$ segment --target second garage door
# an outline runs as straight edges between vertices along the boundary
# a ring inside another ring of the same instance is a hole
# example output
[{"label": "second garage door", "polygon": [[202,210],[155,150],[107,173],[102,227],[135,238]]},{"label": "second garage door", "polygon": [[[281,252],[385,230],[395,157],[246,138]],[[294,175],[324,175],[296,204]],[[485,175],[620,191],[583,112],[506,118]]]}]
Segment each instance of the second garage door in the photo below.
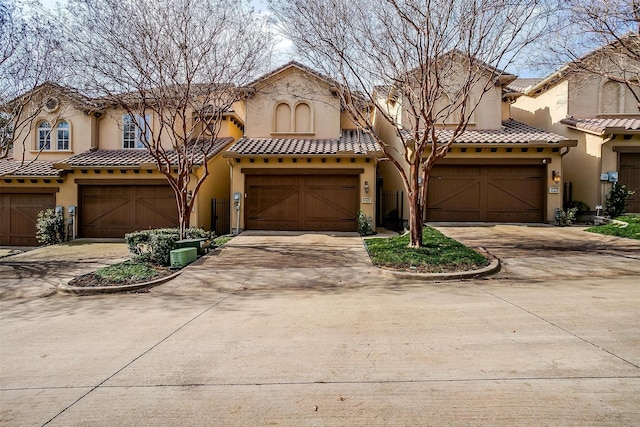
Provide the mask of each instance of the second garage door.
[{"label": "second garage door", "polygon": [[537,166],[476,166],[445,165],[434,167],[429,179],[427,221],[476,221],[499,222],[543,222],[543,186],[544,168]]},{"label": "second garage door", "polygon": [[246,197],[246,205],[245,228],[257,230],[327,231],[357,231],[357,223],[359,175],[302,175],[247,175],[245,179]]},{"label": "second garage door", "polygon": [[79,237],[104,238],[123,238],[126,233],[153,228],[178,227],[177,207],[173,190],[167,185],[140,185],[120,186],[98,185],[86,185],[80,187],[79,222]]}]

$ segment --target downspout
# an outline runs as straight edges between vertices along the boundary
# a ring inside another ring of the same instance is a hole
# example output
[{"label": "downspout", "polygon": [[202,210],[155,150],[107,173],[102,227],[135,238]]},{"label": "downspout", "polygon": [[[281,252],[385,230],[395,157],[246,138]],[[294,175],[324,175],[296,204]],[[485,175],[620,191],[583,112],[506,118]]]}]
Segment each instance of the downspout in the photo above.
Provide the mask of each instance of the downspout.
[{"label": "downspout", "polygon": [[605,192],[606,194],[606,186],[608,183],[608,181],[601,181],[599,176],[603,173],[602,166],[602,147],[606,144],[612,140],[612,134],[609,134],[603,141],[599,148],[600,152],[598,158],[598,180],[600,183],[600,187],[601,189],[598,195],[598,205],[602,205],[604,208],[604,202],[602,201],[606,199]]}]

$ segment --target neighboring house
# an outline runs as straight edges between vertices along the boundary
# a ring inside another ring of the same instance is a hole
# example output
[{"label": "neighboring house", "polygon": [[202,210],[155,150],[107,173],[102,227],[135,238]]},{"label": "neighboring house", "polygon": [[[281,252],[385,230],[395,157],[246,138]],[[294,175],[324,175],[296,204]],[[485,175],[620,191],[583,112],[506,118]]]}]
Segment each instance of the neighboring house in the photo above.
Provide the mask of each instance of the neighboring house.
[{"label": "neighboring house", "polygon": [[234,220],[234,226],[240,229],[277,230],[357,231],[356,214],[361,210],[375,225],[376,205],[375,191],[377,164],[381,153],[376,143],[343,113],[339,98],[334,91],[335,85],[331,80],[296,62],[291,62],[258,79],[248,86],[250,93],[246,101],[246,123],[244,137],[231,146],[222,156],[228,158],[231,169],[231,193],[241,195],[239,223]]},{"label": "neighboring house", "polygon": [[[533,126],[553,132],[578,141],[578,145],[563,156],[563,180],[565,184],[565,202],[583,202],[593,211],[598,204],[602,206],[615,178],[629,189],[636,191],[627,207],[632,212],[640,213],[640,112],[634,91],[640,96],[640,86],[637,81],[640,64],[628,58],[622,63],[607,60],[616,43],[603,47],[583,57],[580,61],[595,61],[599,64],[612,64],[610,70],[604,69],[602,75],[587,72],[581,69],[578,63],[568,63],[559,70],[544,78],[528,79],[519,79],[510,84],[509,88],[513,91],[511,111],[514,118]],[[631,84],[622,84],[625,79]]]},{"label": "neighboring house", "polygon": [[[49,83],[36,89],[31,102],[46,105],[45,109],[38,112],[28,135],[20,135],[15,139],[12,159],[0,160],[0,245],[34,245],[36,215],[41,210],[58,206],[63,209],[70,223],[69,232],[71,236],[103,238],[123,238],[125,233],[141,229],[178,226],[177,211],[174,193],[148,153],[140,143],[140,130],[130,121],[137,119],[117,109],[109,108],[70,89]],[[226,116],[214,150],[207,158],[211,175],[200,191],[191,215],[191,224],[211,228],[211,198],[228,198],[229,177],[227,163],[219,156],[222,150],[242,134],[242,122],[230,111]],[[43,100],[38,98],[39,91],[47,97]],[[153,117],[152,126],[158,126],[157,118]],[[196,168],[193,174],[200,174],[202,168]]]},{"label": "neighboring house", "polygon": [[[555,181],[563,174],[562,155],[577,142],[552,132],[540,130],[510,118],[509,93],[506,86],[515,80],[515,76],[484,65],[484,79],[480,79],[470,94],[470,105],[478,104],[465,131],[457,137],[448,154],[433,167],[428,182],[426,221],[507,222],[529,223],[554,221],[556,208],[562,208],[562,184]],[[412,139],[407,125],[408,115],[402,106],[402,96],[397,94],[384,100],[383,108],[389,108],[389,114],[396,118],[397,126],[382,126],[379,132],[383,139],[400,144],[399,132],[410,145]],[[383,191],[404,191],[403,186],[394,167],[388,162],[381,162]],[[457,120],[455,112],[438,125],[439,140],[448,140]],[[490,88],[482,97],[480,91],[486,84]],[[408,213],[405,206],[405,221]]]}]

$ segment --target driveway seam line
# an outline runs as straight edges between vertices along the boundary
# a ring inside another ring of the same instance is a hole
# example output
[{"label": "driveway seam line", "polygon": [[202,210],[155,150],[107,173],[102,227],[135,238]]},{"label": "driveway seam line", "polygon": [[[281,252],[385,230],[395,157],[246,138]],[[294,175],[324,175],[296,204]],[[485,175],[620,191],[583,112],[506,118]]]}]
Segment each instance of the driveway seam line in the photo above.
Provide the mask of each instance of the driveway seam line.
[{"label": "driveway seam line", "polygon": [[495,298],[500,300],[521,310],[531,315],[576,338],[628,364],[632,366],[637,369],[640,369],[640,366],[626,359],[587,339],[580,336],[575,333],[570,331],[555,323],[521,306],[496,295],[484,289],[478,288],[483,292],[487,293]]},{"label": "driveway seam line", "polygon": [[[450,378],[419,379],[409,380],[377,380],[355,381],[302,381],[298,382],[290,381],[258,382],[218,383],[202,383],[168,384],[124,385],[102,385],[101,388],[119,389],[150,388],[170,388],[193,387],[238,387],[261,386],[296,385],[337,384],[399,384],[422,383],[441,383],[464,382],[484,382],[503,381],[507,382],[520,381],[555,381],[578,380],[602,380],[629,379],[633,380],[640,379],[640,375],[613,375],[611,376],[592,376],[542,377],[502,377],[480,378],[462,378],[458,379]],[[54,387],[29,387],[0,389],[3,392],[9,392],[35,390],[69,390],[87,388],[91,388],[94,386],[75,386],[61,387],[58,386]]]},{"label": "driveway seam line", "polygon": [[49,424],[73,406],[97,389],[101,387],[105,383],[113,378],[125,369],[153,350],[194,321],[222,303],[242,289],[247,281],[254,275],[251,272],[238,287],[210,306],[181,325],[176,329],[127,363],[115,372],[103,380],[73,402],[59,412],[43,424],[44,427]]}]

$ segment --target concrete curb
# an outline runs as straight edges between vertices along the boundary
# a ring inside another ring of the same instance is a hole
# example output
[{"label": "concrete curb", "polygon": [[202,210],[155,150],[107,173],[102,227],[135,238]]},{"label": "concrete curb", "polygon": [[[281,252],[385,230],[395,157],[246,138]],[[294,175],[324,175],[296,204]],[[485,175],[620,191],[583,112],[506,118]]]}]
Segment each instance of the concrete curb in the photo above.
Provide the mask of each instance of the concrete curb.
[{"label": "concrete curb", "polygon": [[492,258],[491,262],[488,266],[479,269],[459,272],[447,273],[422,273],[403,271],[397,271],[377,267],[382,274],[404,279],[414,279],[426,281],[454,280],[475,278],[485,276],[499,272],[501,268],[500,260],[490,254],[482,248],[478,248],[478,250]]},{"label": "concrete curb", "polygon": [[129,285],[111,286],[85,287],[81,287],[71,286],[67,284],[62,284],[58,285],[58,292],[68,294],[85,295],[102,294],[124,292],[132,291],[150,288],[162,284],[171,280],[178,276],[183,272],[181,270],[168,276],[165,276],[151,281]]}]

